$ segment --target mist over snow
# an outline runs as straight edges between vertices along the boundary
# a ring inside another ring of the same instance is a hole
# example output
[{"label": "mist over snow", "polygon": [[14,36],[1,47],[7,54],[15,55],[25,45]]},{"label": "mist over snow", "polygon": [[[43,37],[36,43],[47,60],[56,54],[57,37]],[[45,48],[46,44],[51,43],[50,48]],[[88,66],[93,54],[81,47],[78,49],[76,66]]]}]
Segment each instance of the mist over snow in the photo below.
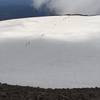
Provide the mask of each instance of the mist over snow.
[{"label": "mist over snow", "polygon": [[42,6],[47,6],[45,7],[49,8],[50,11],[55,11],[56,14],[61,14],[59,15],[68,14],[82,14],[91,15],[95,15],[100,14],[100,0],[33,0],[33,6],[38,9],[41,9]]}]

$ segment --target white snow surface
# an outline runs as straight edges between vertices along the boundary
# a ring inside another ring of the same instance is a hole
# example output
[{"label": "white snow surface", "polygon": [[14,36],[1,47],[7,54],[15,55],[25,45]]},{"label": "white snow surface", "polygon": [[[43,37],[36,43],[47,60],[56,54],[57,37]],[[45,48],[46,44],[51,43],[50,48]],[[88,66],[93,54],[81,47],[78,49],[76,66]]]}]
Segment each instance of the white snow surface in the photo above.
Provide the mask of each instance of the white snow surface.
[{"label": "white snow surface", "polygon": [[11,84],[23,85],[38,86],[46,88],[62,88],[93,87],[100,87],[100,16],[54,16],[50,17],[41,17],[27,18],[10,20],[4,21],[0,21],[0,82],[3,82]]}]

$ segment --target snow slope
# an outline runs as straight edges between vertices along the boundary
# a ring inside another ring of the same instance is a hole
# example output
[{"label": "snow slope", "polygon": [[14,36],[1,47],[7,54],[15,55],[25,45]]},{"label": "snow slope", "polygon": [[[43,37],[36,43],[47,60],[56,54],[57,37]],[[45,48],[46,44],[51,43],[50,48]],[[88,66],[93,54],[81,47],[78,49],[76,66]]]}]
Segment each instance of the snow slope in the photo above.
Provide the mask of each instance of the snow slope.
[{"label": "snow slope", "polygon": [[91,87],[100,86],[100,32],[100,16],[90,16],[92,17],[86,16],[56,16],[54,17],[48,17],[28,18],[11,20],[3,21],[0,22],[0,81],[2,82],[6,82],[12,84],[27,85],[38,86],[47,88],[49,87],[56,88],[60,88]]}]

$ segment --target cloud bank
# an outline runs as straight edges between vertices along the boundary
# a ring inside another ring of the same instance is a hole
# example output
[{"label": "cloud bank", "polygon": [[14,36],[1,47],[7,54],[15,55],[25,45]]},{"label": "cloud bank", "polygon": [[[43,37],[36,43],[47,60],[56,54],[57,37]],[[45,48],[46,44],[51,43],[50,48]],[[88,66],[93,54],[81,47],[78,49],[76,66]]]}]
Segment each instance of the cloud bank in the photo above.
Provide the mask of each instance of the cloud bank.
[{"label": "cloud bank", "polygon": [[95,15],[100,14],[100,0],[33,0],[33,6],[37,9],[41,9],[41,7],[46,6],[46,8],[47,8],[51,11],[55,11],[57,15],[58,13],[59,15],[70,14],[80,14]]}]

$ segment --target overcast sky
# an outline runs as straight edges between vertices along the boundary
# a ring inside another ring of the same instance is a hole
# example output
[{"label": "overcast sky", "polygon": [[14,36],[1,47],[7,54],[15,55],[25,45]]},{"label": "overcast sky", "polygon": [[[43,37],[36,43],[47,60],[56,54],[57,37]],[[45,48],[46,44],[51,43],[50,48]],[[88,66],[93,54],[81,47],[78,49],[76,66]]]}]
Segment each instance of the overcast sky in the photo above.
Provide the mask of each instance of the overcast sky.
[{"label": "overcast sky", "polygon": [[0,0],[0,6],[3,5],[19,4],[20,6],[20,4],[23,5],[32,5],[32,1],[33,2],[33,6],[38,9],[42,7],[44,5],[50,9],[52,12],[52,10],[56,12],[57,14],[61,14],[74,13],[91,14],[89,15],[94,14],[100,14],[100,0]]},{"label": "overcast sky", "polygon": [[74,13],[91,14],[89,15],[94,14],[100,14],[100,0],[33,0],[34,4],[34,5],[37,9],[41,7],[42,5],[46,4],[50,10],[55,10],[57,14],[61,14]]},{"label": "overcast sky", "polygon": [[0,0],[0,20],[12,19],[17,18],[31,17],[38,16],[48,16],[59,15],[72,14],[76,14],[93,15],[99,15],[100,13],[100,0]]}]

